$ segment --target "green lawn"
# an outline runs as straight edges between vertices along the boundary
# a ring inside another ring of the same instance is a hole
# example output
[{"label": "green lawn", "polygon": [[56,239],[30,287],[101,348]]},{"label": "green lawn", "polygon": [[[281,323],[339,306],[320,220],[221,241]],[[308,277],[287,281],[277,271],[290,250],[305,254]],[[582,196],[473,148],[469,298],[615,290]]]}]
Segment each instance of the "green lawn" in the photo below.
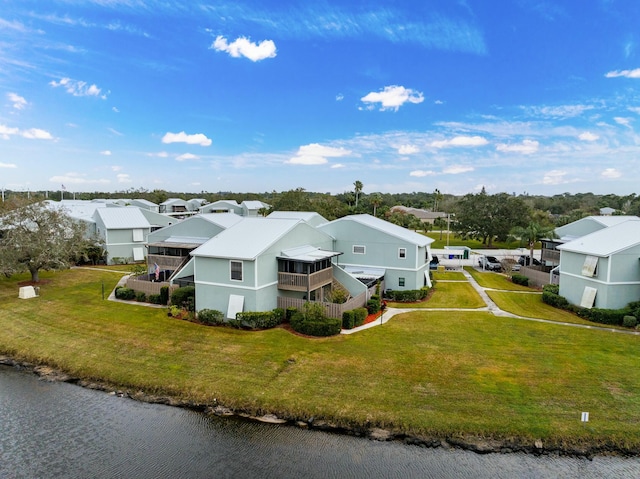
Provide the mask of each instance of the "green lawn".
[{"label": "green lawn", "polygon": [[437,282],[428,300],[414,303],[388,302],[386,306],[396,308],[413,308],[417,309],[424,308],[455,308],[474,309],[484,307],[486,305],[478,293],[469,282]]},{"label": "green lawn", "polygon": [[471,274],[473,278],[477,281],[480,286],[493,289],[515,291],[536,291],[536,289],[516,284],[515,284],[505,275],[493,272],[486,272],[480,271],[472,267],[466,266],[464,269]]},{"label": "green lawn", "polygon": [[[102,283],[109,291],[121,276],[108,272],[74,270],[41,276],[50,283],[42,285],[40,298],[19,300],[16,280],[0,279],[0,352],[22,359],[49,364],[75,375],[149,393],[168,394],[209,404],[217,402],[255,414],[270,412],[289,417],[329,419],[346,426],[362,424],[385,427],[410,434],[452,436],[470,434],[504,438],[543,439],[546,444],[609,444],[640,449],[640,370],[637,366],[638,337],[628,335],[496,317],[487,312],[417,311],[393,317],[387,324],[354,334],[322,339],[304,339],[279,328],[262,332],[247,332],[219,327],[206,327],[167,317],[165,310],[101,300]],[[454,294],[470,298],[462,283],[441,283],[436,293]],[[587,425],[580,423],[580,412],[589,410],[591,419]]]},{"label": "green lawn", "polygon": [[434,280],[438,281],[442,280],[451,281],[467,281],[467,280],[463,273],[458,271],[446,271],[444,272],[432,271],[432,276]]},{"label": "green lawn", "polygon": [[[463,239],[457,235],[450,233],[449,238],[449,246],[466,246],[472,249],[488,249],[487,245],[477,240]],[[445,230],[442,234],[442,239],[439,231],[423,233],[435,241],[431,244],[431,249],[444,249],[447,245],[447,235]],[[493,248],[506,249],[520,248],[520,241],[514,241],[512,242],[494,242],[492,245]]]}]

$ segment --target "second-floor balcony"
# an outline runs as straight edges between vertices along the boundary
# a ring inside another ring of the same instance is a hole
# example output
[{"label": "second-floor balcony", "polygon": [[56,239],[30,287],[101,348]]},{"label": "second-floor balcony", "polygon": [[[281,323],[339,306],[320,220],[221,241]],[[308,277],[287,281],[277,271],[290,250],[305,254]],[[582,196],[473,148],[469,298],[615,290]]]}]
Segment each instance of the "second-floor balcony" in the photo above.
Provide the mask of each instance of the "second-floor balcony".
[{"label": "second-floor balcony", "polygon": [[310,274],[300,273],[294,273],[278,272],[278,288],[283,290],[298,291],[312,291],[328,284],[331,284],[333,279],[333,271],[331,267]]}]

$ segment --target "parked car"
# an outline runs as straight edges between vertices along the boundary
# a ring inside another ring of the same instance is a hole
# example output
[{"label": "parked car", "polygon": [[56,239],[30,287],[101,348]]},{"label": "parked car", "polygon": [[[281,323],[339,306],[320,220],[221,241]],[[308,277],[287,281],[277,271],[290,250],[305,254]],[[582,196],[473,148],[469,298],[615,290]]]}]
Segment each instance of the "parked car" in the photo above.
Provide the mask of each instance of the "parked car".
[{"label": "parked car", "polygon": [[521,255],[518,260],[518,263],[522,266],[529,266],[531,263],[535,266],[540,266],[541,262],[535,258],[534,257],[532,263],[531,262],[531,258],[532,260],[531,256]]},{"label": "parked car", "polygon": [[478,261],[480,267],[486,270],[493,271],[501,271],[502,266],[500,262],[496,257],[492,256],[481,256]]},{"label": "parked car", "polygon": [[437,268],[439,264],[439,258],[435,255],[433,255],[431,260],[429,264],[429,269],[433,270],[437,269]]}]

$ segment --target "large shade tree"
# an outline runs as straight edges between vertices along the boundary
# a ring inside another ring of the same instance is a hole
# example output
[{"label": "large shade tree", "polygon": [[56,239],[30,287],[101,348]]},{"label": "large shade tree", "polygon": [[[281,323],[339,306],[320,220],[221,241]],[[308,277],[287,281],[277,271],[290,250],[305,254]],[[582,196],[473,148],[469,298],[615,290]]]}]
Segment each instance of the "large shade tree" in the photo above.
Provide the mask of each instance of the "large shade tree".
[{"label": "large shade tree", "polygon": [[532,221],[525,226],[515,226],[511,231],[512,236],[520,240],[522,245],[526,243],[530,251],[529,260],[529,264],[533,265],[533,260],[534,250],[536,243],[543,239],[556,237],[553,226],[545,226],[535,221]]},{"label": "large shade tree", "polygon": [[0,272],[7,276],[26,271],[30,272],[32,282],[39,282],[39,270],[55,270],[68,268],[73,260],[87,245],[84,236],[84,227],[70,218],[64,211],[51,209],[42,203],[32,203],[14,209],[3,214],[0,218]]}]

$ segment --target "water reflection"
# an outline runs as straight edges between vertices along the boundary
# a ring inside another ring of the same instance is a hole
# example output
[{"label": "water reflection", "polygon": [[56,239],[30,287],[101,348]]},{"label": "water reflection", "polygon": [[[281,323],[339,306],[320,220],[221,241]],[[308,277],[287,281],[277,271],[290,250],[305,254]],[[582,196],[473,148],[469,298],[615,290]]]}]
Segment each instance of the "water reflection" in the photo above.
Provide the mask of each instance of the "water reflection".
[{"label": "water reflection", "polygon": [[150,405],[67,384],[40,381],[33,375],[0,366],[0,418],[2,422],[0,441],[0,478],[106,478],[125,477],[148,478],[341,478],[536,478],[579,477],[583,479],[607,477],[640,477],[640,459],[600,458],[592,460],[521,455],[481,455],[457,450],[427,449],[393,442],[383,443],[352,437],[226,418],[210,418],[195,412],[159,405]]}]

